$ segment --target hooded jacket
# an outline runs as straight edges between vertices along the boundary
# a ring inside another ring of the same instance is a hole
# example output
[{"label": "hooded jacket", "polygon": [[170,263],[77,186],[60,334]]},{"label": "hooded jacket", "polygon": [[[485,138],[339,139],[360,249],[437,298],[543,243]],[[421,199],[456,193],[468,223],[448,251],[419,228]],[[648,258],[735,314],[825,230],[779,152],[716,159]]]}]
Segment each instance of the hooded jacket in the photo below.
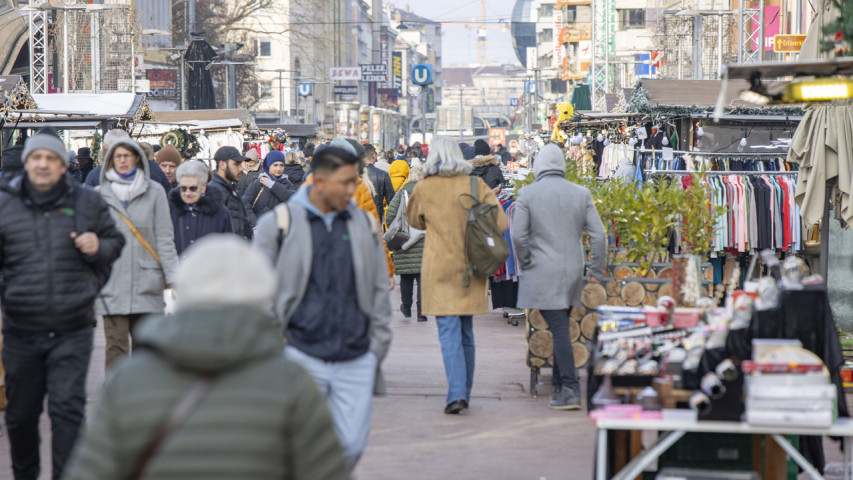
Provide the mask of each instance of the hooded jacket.
[{"label": "hooded jacket", "polygon": [[174,231],[176,248],[178,255],[182,255],[185,250],[197,240],[208,234],[215,233],[233,233],[230,215],[221,198],[219,190],[210,190],[200,197],[197,203],[191,207],[186,205],[181,196],[179,188],[174,188],[169,193],[170,210]]},{"label": "hooded jacket", "polygon": [[280,203],[285,202],[298,190],[290,181],[285,170],[279,178],[273,178],[269,170],[274,163],[279,162],[284,163],[284,156],[281,152],[273,151],[268,154],[264,160],[263,165],[264,173],[260,174],[274,180],[270,186],[266,186],[261,183],[260,178],[252,183],[243,194],[241,200],[250,225],[254,227],[257,222],[258,217],[271,210]]},{"label": "hooded jacket", "polygon": [[[108,160],[101,174],[100,191],[102,197],[109,207],[113,220],[123,235],[127,245],[114,265],[110,280],[101,292],[101,301],[96,302],[96,312],[100,315],[122,315],[159,312],[163,310],[163,291],[167,284],[173,284],[178,262],[174,239],[174,232],[167,197],[160,184],[150,179],[147,160],[144,153],[136,143],[128,139],[123,139],[114,143],[107,152],[105,158],[109,159],[116,148],[120,146],[134,150],[141,157],[136,175],[143,175],[146,180],[140,190],[132,194],[126,206],[119,200],[106,174],[112,168]],[[159,256],[159,263],[134,235],[129,227],[122,218],[122,214],[128,218]]]},{"label": "hooded jacket", "polygon": [[304,168],[298,163],[294,163],[290,164],[285,164],[285,173],[292,184],[298,189],[302,183],[305,172]]},{"label": "hooded jacket", "polygon": [[393,198],[395,191],[389,174],[377,168],[373,164],[368,164],[365,168],[368,177],[373,186],[373,199],[380,218],[383,216],[385,208],[390,203]]},{"label": "hooded jacket", "polygon": [[396,160],[391,165],[388,172],[391,178],[394,191],[398,191],[407,181],[410,169],[409,164],[403,160]]},{"label": "hooded jacket", "polygon": [[[3,281],[0,287],[0,301],[3,313],[3,333],[25,334],[74,331],[94,324],[93,300],[109,278],[113,262],[118,258],[125,244],[125,238],[118,229],[106,205],[95,191],[82,187],[66,174],[60,181],[67,185],[62,197],[42,207],[36,206],[23,187],[25,173],[7,178],[0,185],[0,269]],[[87,257],[78,250],[70,236],[71,232],[93,232],[98,236],[99,249],[95,257]]]},{"label": "hooded jacket", "polygon": [[260,165],[256,169],[247,171],[240,179],[237,184],[236,189],[238,196],[242,197],[245,192],[252,183],[259,178],[260,174],[264,172]]},{"label": "hooded jacket", "polygon": [[[392,258],[396,273],[401,275],[406,274],[420,274],[425,240],[426,239],[422,238],[407,250],[398,250],[393,253]],[[404,191],[408,193],[410,199],[418,182],[408,182],[399,189],[386,211],[385,221],[386,225],[390,224],[398,213]]]},{"label": "hooded jacket", "polygon": [[[153,160],[147,160],[149,173],[149,178],[160,184],[166,193],[173,187],[158,164]],[[94,188],[101,184],[103,165],[92,168],[90,165],[88,172],[83,176],[85,185]]]},{"label": "hooded jacket", "polygon": [[482,156],[476,157],[471,161],[474,168],[471,175],[481,177],[491,190],[502,185],[504,181],[503,175],[499,165],[499,161],[497,157],[493,155]]},{"label": "hooded jacket", "polygon": [[514,250],[520,268],[517,307],[550,310],[560,310],[575,306],[581,306],[585,257],[581,240],[585,231],[588,235],[593,258],[587,274],[600,280],[603,276],[606,259],[607,241],[603,225],[588,189],[565,180],[565,158],[560,148],[553,144],[548,144],[540,151],[534,163],[535,182],[519,190],[518,198],[515,205],[510,232]]},{"label": "hooded jacket", "polygon": [[137,328],[134,339],[142,348],[117,366],[105,383],[97,408],[66,470],[66,480],[129,478],[144,449],[180,397],[203,375],[213,376],[211,389],[179,428],[172,430],[148,465],[143,478],[180,478],[186,480],[231,479],[238,478],[312,480],[350,478],[328,411],[311,378],[303,369],[282,356],[283,340],[273,316],[247,305],[204,309],[183,310],[168,318],[150,317]]}]

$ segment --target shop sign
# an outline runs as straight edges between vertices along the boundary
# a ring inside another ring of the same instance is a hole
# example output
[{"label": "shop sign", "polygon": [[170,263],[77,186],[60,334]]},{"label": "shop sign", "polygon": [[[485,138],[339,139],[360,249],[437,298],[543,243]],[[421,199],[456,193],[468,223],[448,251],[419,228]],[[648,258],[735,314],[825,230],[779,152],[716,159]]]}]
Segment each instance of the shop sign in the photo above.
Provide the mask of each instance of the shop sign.
[{"label": "shop sign", "polygon": [[333,91],[335,95],[358,95],[358,86],[334,86]]},{"label": "shop sign", "polygon": [[362,75],[360,80],[368,82],[385,82],[387,79],[387,64],[362,64],[360,66]]},{"label": "shop sign", "polygon": [[568,6],[585,5],[589,5],[593,2],[590,0],[557,0],[555,8],[557,9],[561,9]]},{"label": "shop sign", "polygon": [[553,37],[554,46],[553,55],[554,63],[557,65],[562,65],[562,60],[564,56],[563,45],[560,41],[561,32],[563,27],[563,16],[562,11],[555,11],[553,14],[554,18]]},{"label": "shop sign", "polygon": [[490,146],[505,145],[506,143],[506,128],[489,128],[489,140],[488,142]]},{"label": "shop sign", "polygon": [[393,52],[392,57],[392,82],[391,87],[397,91],[397,96],[402,95],[402,74],[403,70],[402,63],[402,52]]},{"label": "shop sign", "polygon": [[146,72],[146,77],[149,82],[151,89],[176,89],[176,83],[177,73],[176,69],[148,69]]},{"label": "shop sign", "polygon": [[774,52],[781,53],[795,53],[800,51],[807,35],[794,35],[784,34],[782,35],[775,35],[773,47],[774,47]]},{"label": "shop sign", "polygon": [[336,81],[340,81],[361,80],[362,76],[361,67],[333,67],[329,69],[329,76],[331,80]]}]

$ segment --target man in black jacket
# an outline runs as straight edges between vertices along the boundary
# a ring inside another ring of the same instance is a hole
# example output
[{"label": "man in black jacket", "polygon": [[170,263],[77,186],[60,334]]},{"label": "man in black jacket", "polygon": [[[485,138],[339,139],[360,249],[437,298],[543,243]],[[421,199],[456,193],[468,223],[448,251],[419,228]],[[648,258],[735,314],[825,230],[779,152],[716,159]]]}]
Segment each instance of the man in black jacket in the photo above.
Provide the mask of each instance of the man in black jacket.
[{"label": "man in black jacket", "polygon": [[364,160],[366,164],[366,172],[374,188],[372,192],[377,211],[382,219],[384,217],[384,210],[391,202],[395,194],[392,181],[388,173],[376,167],[377,153],[375,147],[371,144],[365,144],[363,147],[364,153]]},{"label": "man in black jacket", "polygon": [[242,164],[246,159],[235,147],[225,146],[217,150],[214,157],[217,166],[212,179],[208,185],[208,190],[217,190],[224,200],[224,204],[228,209],[232,219],[233,233],[248,239],[252,239],[252,227],[241,198],[237,195],[236,185],[244,174]]},{"label": "man in black jacket", "polygon": [[39,133],[28,139],[22,156],[25,173],[4,180],[0,186],[0,271],[3,279],[0,294],[2,304],[4,345],[2,352],[8,401],[5,415],[11,449],[12,467],[15,479],[38,479],[40,472],[39,443],[39,419],[46,394],[52,427],[52,476],[59,479],[84,419],[86,399],[86,379],[92,350],[95,319],[93,307],[94,299],[109,277],[113,263],[119,256],[126,241],[111,218],[107,205],[96,192],[82,187],[67,174],[68,158],[62,140],[48,133]]}]

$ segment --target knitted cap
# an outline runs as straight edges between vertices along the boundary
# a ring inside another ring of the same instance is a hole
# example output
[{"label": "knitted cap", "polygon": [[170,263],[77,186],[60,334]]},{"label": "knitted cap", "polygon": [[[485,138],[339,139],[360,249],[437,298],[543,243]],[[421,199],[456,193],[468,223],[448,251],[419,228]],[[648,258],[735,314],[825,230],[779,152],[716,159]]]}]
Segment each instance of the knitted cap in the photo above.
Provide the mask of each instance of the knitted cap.
[{"label": "knitted cap", "polygon": [[479,139],[474,142],[475,155],[482,156],[486,156],[491,154],[491,150],[487,142],[481,139]]},{"label": "knitted cap", "polygon": [[70,163],[65,146],[60,138],[49,133],[37,133],[26,141],[22,157],[25,164],[30,155],[37,150],[47,150],[55,154],[62,159],[66,166]]}]

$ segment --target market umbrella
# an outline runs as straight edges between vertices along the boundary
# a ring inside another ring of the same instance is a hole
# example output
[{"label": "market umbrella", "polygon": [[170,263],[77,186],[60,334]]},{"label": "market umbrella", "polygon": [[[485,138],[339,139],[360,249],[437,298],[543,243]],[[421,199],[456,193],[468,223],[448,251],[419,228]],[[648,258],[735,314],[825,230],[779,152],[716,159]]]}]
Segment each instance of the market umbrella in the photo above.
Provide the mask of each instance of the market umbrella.
[{"label": "market umbrella", "polygon": [[190,44],[185,55],[185,60],[189,69],[188,88],[187,93],[189,110],[208,109],[216,109],[215,97],[210,69],[216,56],[215,52],[207,41],[200,39],[193,39]]},{"label": "market umbrella", "polygon": [[[853,223],[853,104],[849,100],[807,106],[805,115],[793,136],[787,161],[800,163],[795,199],[800,206],[802,219],[810,225],[821,220],[825,210],[827,182],[834,182],[832,196],[835,200],[836,216],[847,224]],[[838,18],[839,12],[831,0],[822,0],[822,4],[810,28],[800,56],[801,60],[819,59],[823,56],[819,46],[823,37],[822,27]]]}]

